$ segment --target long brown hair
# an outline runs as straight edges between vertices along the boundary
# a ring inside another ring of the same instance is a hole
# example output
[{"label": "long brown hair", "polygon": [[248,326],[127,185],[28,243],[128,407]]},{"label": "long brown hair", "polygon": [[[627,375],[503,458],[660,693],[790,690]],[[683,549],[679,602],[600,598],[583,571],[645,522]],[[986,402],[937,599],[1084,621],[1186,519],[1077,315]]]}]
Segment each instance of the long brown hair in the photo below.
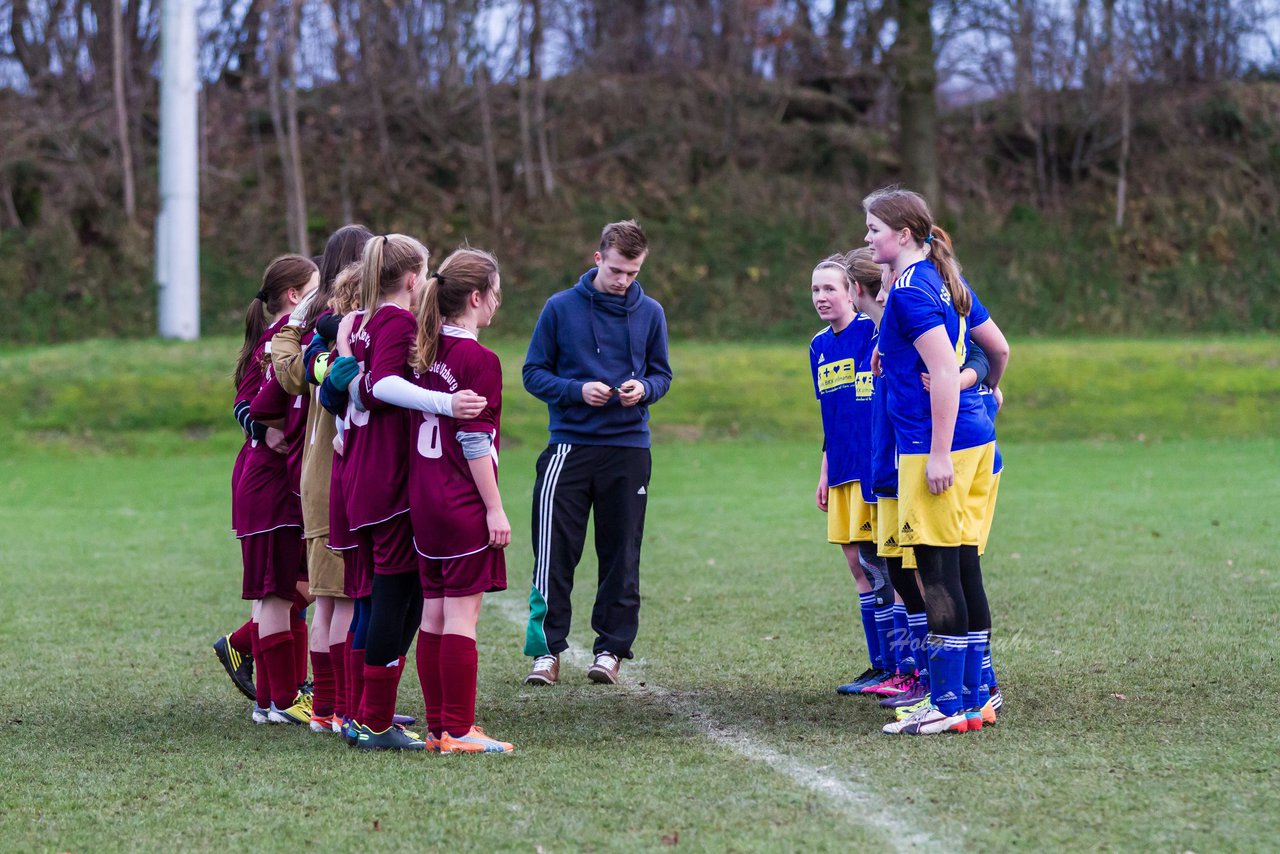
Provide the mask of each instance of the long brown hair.
[{"label": "long brown hair", "polygon": [[303,290],[317,270],[316,265],[307,257],[292,254],[278,257],[269,264],[264,273],[260,289],[249,305],[245,317],[245,337],[237,362],[234,377],[237,388],[254,360],[258,341],[269,325],[269,320],[284,309],[286,293],[291,289]]},{"label": "long brown hair", "polygon": [[461,315],[472,292],[479,292],[482,297],[488,294],[497,283],[499,271],[497,259],[490,253],[482,250],[465,247],[452,252],[428,280],[418,303],[418,328],[416,342],[411,359],[411,366],[420,373],[427,371],[435,360],[443,321]]},{"label": "long brown hair", "polygon": [[333,294],[335,282],[341,272],[350,265],[361,260],[365,243],[374,236],[369,229],[359,224],[349,224],[340,228],[329,237],[319,264],[320,280],[317,294],[308,309],[304,322],[304,328],[309,328],[329,304]]},{"label": "long brown hair", "polygon": [[378,310],[380,297],[397,292],[405,275],[409,273],[417,274],[426,269],[430,253],[421,242],[410,236],[398,234],[371,237],[364,246],[360,277],[360,297],[364,312],[359,329],[363,329]]},{"label": "long brown hair", "polygon": [[967,316],[971,307],[970,293],[961,276],[961,267],[956,257],[951,239],[945,230],[935,224],[927,203],[919,193],[897,187],[889,187],[876,191],[863,200],[864,211],[880,219],[893,230],[908,229],[912,237],[936,266],[950,294],[952,304],[960,316]]}]

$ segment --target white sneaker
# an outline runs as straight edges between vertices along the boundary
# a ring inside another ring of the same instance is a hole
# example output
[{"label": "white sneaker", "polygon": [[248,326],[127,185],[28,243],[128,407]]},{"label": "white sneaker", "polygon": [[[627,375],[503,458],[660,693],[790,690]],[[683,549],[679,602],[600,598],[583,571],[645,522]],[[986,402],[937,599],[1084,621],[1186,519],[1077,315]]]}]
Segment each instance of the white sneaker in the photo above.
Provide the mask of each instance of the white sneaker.
[{"label": "white sneaker", "polygon": [[885,734],[930,735],[953,731],[965,733],[968,729],[967,718],[963,711],[955,715],[946,715],[931,704],[902,720],[885,725],[882,730]]}]

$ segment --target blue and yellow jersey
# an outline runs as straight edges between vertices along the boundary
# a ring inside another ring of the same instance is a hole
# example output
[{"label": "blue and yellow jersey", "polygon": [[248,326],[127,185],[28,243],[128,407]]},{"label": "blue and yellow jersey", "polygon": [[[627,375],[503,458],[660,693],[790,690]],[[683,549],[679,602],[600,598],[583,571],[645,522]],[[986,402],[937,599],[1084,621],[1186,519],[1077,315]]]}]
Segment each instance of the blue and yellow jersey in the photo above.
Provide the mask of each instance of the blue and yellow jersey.
[{"label": "blue and yellow jersey", "polygon": [[[930,449],[932,423],[929,393],[924,389],[920,375],[927,370],[914,344],[922,335],[939,326],[943,326],[955,351],[958,367],[967,359],[970,329],[988,321],[989,313],[972,292],[972,306],[968,317],[961,317],[954,308],[944,281],[931,260],[925,259],[909,267],[893,285],[888,295],[880,330],[879,342],[889,412],[895,431],[899,454],[927,454]],[[994,440],[994,428],[975,388],[961,393],[951,449],[955,451],[983,445]]]},{"label": "blue and yellow jersey", "polygon": [[828,485],[835,486],[857,480],[863,481],[864,500],[875,501],[869,487],[870,413],[873,389],[870,359],[875,346],[876,330],[874,322],[867,315],[857,314],[849,325],[837,335],[829,326],[813,338],[809,350],[811,370],[816,396],[820,403],[828,464]]}]

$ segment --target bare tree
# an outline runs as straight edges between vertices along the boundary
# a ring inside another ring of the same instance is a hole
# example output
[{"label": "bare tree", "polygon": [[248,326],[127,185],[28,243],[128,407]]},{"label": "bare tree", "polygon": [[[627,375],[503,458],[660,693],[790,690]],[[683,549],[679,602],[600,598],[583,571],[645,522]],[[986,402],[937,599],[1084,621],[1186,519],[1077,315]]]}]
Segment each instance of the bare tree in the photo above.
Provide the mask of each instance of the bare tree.
[{"label": "bare tree", "polygon": [[936,74],[930,0],[898,0],[898,31],[893,50],[894,77],[898,88],[899,150],[904,181],[926,197],[936,209],[943,209],[937,165],[937,135]]},{"label": "bare tree", "polygon": [[128,127],[128,112],[125,91],[125,66],[122,5],[122,0],[111,0],[112,56],[112,67],[113,95],[116,117],[117,141],[120,151],[123,191],[123,202],[127,219],[133,223],[136,218],[136,196],[130,139]]}]

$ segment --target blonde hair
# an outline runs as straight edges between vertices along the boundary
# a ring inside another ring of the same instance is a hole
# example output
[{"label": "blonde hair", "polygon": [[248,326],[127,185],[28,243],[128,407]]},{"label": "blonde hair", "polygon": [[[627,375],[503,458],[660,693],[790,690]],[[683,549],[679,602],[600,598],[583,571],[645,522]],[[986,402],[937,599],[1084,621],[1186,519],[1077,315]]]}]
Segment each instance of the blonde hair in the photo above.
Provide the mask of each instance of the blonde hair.
[{"label": "blonde hair", "polygon": [[334,279],[331,289],[332,293],[328,305],[335,315],[345,315],[360,308],[360,277],[362,262],[356,261],[340,270]]},{"label": "blonde hair", "polygon": [[404,276],[409,273],[417,274],[426,268],[430,253],[421,242],[410,236],[399,234],[390,234],[371,237],[364,246],[360,275],[360,294],[361,304],[365,310],[360,326],[361,331],[378,310],[380,297],[398,292]]},{"label": "blonde hair", "polygon": [[443,320],[458,317],[465,309],[471,293],[478,292],[483,296],[489,293],[497,283],[499,268],[497,260],[490,252],[463,246],[450,254],[428,280],[418,303],[418,327],[416,341],[410,363],[412,368],[420,373],[427,371],[436,358]]},{"label": "blonde hair", "polygon": [[952,304],[960,316],[967,316],[971,307],[971,295],[961,276],[961,267],[956,257],[951,239],[945,230],[935,224],[926,201],[920,194],[898,187],[886,187],[866,197],[863,202],[864,211],[880,219],[893,230],[908,229],[912,237],[936,266],[950,294]]}]

